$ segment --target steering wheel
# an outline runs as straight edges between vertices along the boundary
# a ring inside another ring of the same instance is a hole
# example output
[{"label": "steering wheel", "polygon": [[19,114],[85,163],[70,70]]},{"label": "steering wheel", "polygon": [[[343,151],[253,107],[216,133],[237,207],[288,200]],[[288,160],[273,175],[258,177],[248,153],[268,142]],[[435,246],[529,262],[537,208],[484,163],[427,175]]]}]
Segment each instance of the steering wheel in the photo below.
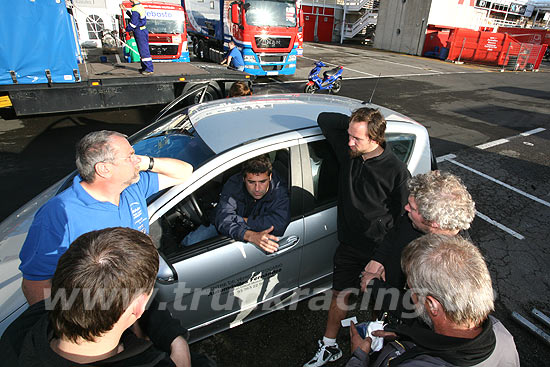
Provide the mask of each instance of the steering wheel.
[{"label": "steering wheel", "polygon": [[208,219],[204,216],[203,211],[200,206],[194,194],[194,193],[189,196],[189,198],[195,212],[199,218],[202,225],[203,223],[206,227],[209,223]]}]

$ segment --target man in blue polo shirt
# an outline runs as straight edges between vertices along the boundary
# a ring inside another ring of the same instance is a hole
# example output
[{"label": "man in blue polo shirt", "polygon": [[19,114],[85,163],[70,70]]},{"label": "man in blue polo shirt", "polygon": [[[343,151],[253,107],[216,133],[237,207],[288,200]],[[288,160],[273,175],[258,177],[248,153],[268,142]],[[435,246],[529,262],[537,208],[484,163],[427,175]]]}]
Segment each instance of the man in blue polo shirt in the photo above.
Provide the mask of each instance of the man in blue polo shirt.
[{"label": "man in blue polo shirt", "polygon": [[116,132],[103,130],[86,135],[77,145],[76,164],[79,174],[74,179],[71,187],[49,200],[36,214],[20,253],[21,264],[19,268],[23,274],[22,290],[30,306],[49,296],[51,280],[56,268],[58,259],[75,239],[84,233],[109,227],[129,227],[145,233],[149,232],[149,222],[146,199],[160,190],[183,182],[191,175],[193,168],[187,163],[173,158],[155,158],[136,155],[125,135]]},{"label": "man in blue polo shirt", "polygon": [[244,62],[243,57],[239,49],[235,45],[234,41],[229,41],[228,45],[229,49],[227,57],[220,63],[223,65],[228,65],[228,68],[233,68],[240,71],[244,71]]}]

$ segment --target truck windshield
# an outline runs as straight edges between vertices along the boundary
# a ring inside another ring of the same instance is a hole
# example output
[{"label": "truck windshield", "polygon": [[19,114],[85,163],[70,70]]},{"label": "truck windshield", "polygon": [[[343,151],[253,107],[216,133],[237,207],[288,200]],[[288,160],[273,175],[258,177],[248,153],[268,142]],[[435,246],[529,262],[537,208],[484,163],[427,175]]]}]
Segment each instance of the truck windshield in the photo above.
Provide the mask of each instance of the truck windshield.
[{"label": "truck windshield", "polygon": [[296,2],[291,0],[290,1],[264,0],[246,0],[246,4],[249,6],[246,12],[246,22],[248,25],[259,26],[296,27]]},{"label": "truck windshield", "polygon": [[171,20],[159,19],[147,19],[147,22],[146,26],[149,33],[160,34],[184,34],[184,20],[175,19]]}]

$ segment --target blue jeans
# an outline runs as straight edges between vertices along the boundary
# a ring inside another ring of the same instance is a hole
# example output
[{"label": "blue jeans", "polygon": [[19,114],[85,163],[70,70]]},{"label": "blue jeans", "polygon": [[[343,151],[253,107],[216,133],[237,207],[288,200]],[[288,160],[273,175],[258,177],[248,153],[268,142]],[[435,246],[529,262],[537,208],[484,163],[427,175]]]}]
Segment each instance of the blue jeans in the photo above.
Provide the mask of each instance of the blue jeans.
[{"label": "blue jeans", "polygon": [[195,230],[191,232],[186,236],[184,238],[181,243],[182,246],[189,246],[207,239],[214,237],[218,235],[218,233],[214,225],[205,226],[201,225]]}]

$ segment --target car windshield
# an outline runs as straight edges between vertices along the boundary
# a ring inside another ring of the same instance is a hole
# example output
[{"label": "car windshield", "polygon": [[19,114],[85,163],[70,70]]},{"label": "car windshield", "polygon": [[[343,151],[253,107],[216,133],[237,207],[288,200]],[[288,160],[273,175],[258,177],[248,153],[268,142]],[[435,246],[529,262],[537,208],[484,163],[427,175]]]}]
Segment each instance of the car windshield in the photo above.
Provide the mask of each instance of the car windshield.
[{"label": "car windshield", "polygon": [[190,122],[186,114],[179,113],[168,117],[153,125],[150,130],[144,134],[137,137],[131,141],[136,153],[140,155],[148,155],[156,157],[166,157],[179,159],[188,162],[196,169],[216,154],[208,147],[200,137]]},{"label": "car windshield", "polygon": [[247,25],[260,26],[296,27],[296,1],[258,0],[247,0],[246,21]]}]

